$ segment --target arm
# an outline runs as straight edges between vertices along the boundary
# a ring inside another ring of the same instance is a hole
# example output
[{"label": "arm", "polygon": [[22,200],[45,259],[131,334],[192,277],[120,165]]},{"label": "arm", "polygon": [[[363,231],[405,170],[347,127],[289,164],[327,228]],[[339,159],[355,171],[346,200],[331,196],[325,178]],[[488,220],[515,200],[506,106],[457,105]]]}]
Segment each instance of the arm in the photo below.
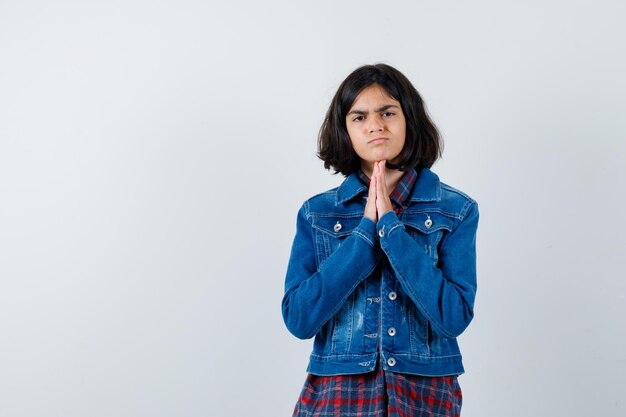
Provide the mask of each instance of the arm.
[{"label": "arm", "polygon": [[404,290],[431,324],[434,331],[445,337],[455,337],[462,333],[473,318],[473,307],[476,291],[476,264],[475,241],[479,214],[476,202],[469,202],[463,210],[461,223],[442,240],[439,267],[434,265],[432,260],[408,233],[393,211],[387,212],[381,217],[377,227],[379,231],[384,227],[384,236],[380,238],[380,244]]},{"label": "arm", "polygon": [[308,217],[308,204],[304,203],[298,214],[296,235],[294,239],[285,282],[285,294],[282,301],[282,315],[288,330],[298,338],[305,339],[313,337],[321,328],[339,309],[360,282],[372,273],[380,256],[380,251],[375,248],[375,222],[365,216],[359,224],[334,252],[316,268],[316,252],[313,229]]}]

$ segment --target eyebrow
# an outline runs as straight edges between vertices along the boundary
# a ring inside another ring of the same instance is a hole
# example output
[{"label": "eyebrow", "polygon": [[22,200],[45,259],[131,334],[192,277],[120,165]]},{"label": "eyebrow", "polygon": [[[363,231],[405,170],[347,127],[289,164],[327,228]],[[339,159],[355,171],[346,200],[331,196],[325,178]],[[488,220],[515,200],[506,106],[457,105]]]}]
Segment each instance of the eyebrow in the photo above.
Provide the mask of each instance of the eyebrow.
[{"label": "eyebrow", "polygon": [[[395,108],[400,109],[400,107],[396,105],[390,104],[386,105],[379,107],[381,108],[375,109],[375,113],[382,112],[391,108]],[[354,109],[349,112],[346,116],[353,114],[362,115],[366,114],[369,112],[362,110],[358,109]]]}]

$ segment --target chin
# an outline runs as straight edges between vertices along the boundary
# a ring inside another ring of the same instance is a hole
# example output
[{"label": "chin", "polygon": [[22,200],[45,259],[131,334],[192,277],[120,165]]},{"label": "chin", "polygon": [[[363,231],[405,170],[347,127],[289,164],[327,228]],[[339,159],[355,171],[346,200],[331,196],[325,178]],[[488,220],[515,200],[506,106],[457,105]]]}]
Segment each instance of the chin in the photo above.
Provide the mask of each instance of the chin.
[{"label": "chin", "polygon": [[380,153],[374,154],[369,162],[379,162],[377,161],[387,160],[387,156],[388,156],[386,152],[382,152]]}]

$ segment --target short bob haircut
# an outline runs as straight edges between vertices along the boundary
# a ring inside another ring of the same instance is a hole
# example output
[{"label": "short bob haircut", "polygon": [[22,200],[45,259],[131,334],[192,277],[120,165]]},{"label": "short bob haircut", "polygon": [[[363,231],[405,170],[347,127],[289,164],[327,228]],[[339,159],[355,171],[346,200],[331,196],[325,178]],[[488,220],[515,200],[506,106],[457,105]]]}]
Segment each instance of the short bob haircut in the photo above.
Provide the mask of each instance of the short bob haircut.
[{"label": "short bob haircut", "polygon": [[388,161],[386,167],[403,171],[425,167],[429,169],[442,154],[443,145],[438,130],[428,115],[421,96],[412,84],[401,72],[386,64],[364,65],[356,69],[342,82],[333,98],[320,130],[318,140],[318,157],[324,161],[324,167],[347,176],[361,168],[361,160],[354,150],[346,126],[346,116],[360,92],[374,84],[381,86],[389,95],[400,103],[406,122],[406,134],[404,146],[394,165]]}]

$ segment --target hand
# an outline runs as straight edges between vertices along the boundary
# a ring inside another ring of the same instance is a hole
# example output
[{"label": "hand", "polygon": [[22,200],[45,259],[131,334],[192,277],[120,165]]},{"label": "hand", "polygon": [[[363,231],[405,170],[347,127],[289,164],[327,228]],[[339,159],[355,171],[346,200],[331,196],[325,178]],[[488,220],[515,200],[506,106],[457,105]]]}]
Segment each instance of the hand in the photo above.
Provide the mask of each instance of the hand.
[{"label": "hand", "polygon": [[376,178],[376,206],[378,220],[386,213],[393,209],[386,183],[386,160],[374,163],[374,175]]},{"label": "hand", "polygon": [[385,174],[385,160],[379,162],[375,162],[372,175],[370,180],[370,184],[367,201],[364,213],[364,216],[375,222],[377,222],[380,217],[393,209],[386,183]]},{"label": "hand", "polygon": [[365,207],[364,216],[370,219],[375,222],[378,220],[377,213],[376,199],[377,191],[376,183],[374,179],[374,175],[373,174],[371,180],[370,178],[370,183],[368,195],[367,202]]}]

